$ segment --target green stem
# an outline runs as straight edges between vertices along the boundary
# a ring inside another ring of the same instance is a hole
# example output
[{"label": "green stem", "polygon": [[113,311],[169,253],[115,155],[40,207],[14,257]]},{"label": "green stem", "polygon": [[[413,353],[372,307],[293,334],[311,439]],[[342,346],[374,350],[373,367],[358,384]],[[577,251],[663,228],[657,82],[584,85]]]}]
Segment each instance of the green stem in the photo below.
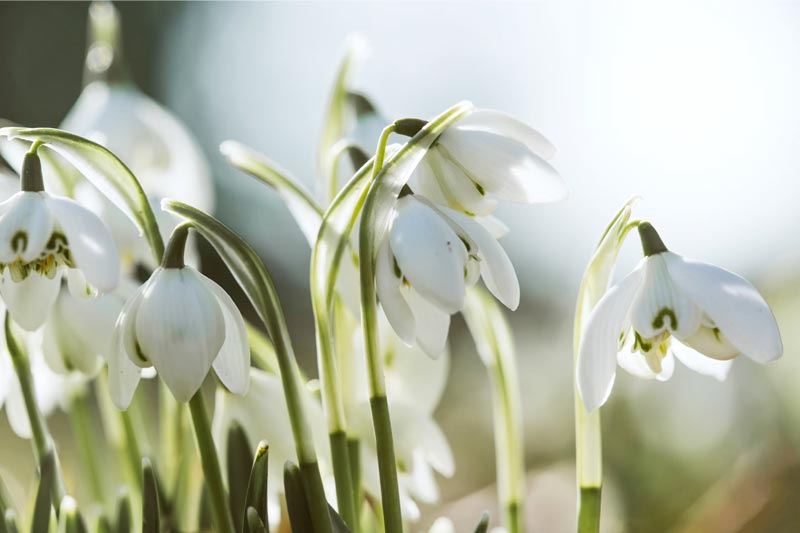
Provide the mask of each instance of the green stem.
[{"label": "green stem", "polygon": [[361,505],[363,501],[363,497],[361,481],[360,446],[360,442],[358,438],[353,437],[348,439],[349,464],[351,469],[351,485],[353,492],[353,500],[355,503],[356,521],[360,526]]},{"label": "green stem", "polygon": [[29,359],[18,344],[11,330],[11,322],[10,315],[6,312],[5,319],[5,332],[7,345],[14,369],[17,375],[31,429],[34,452],[37,463],[51,450],[56,464],[55,481],[53,485],[53,502],[61,502],[66,494],[64,482],[56,449],[52,444],[52,440],[44,419],[37,404]]},{"label": "green stem", "polygon": [[76,394],[73,398],[69,414],[81,460],[85,470],[88,474],[90,488],[94,501],[103,503],[107,493],[104,486],[103,476],[98,463],[99,457],[96,451],[98,447],[94,439],[95,432],[91,421],[93,417],[88,400],[88,395],[85,390]]},{"label": "green stem", "polygon": [[578,516],[578,533],[599,533],[600,524],[601,487],[580,487],[580,494]]},{"label": "green stem", "polygon": [[195,431],[205,479],[211,505],[213,519],[218,533],[234,533],[233,521],[229,510],[219,462],[214,443],[212,438],[210,424],[202,395],[202,391],[198,391],[189,402],[189,406]]},{"label": "green stem", "polygon": [[131,480],[135,483],[135,490],[140,492],[142,488],[141,462],[142,458],[136,431],[132,420],[130,411],[119,411],[123,434],[122,450],[128,466],[129,476]]},{"label": "green stem", "polygon": [[339,514],[353,533],[358,532],[358,523],[354,498],[354,491],[352,483],[352,468],[350,464],[350,457],[348,447],[347,434],[343,431],[337,431],[329,434],[332,461],[333,465]]},{"label": "green stem", "polygon": [[[382,356],[379,348],[373,246],[371,235],[361,230],[359,244],[362,326],[370,392],[370,398],[373,426],[375,432],[385,529],[387,533],[402,533],[403,527],[392,429],[385,387]],[[379,174],[385,160],[385,151],[389,136],[394,130],[394,125],[390,125],[382,132],[376,153],[373,169],[373,178]]]}]

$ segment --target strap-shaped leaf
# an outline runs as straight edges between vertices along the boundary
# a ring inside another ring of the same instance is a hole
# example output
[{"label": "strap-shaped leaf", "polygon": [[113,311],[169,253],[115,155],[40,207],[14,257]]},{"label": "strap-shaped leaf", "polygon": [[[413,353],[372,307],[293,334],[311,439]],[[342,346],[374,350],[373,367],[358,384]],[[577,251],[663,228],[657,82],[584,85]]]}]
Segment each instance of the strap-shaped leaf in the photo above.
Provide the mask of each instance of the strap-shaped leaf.
[{"label": "strap-shaped leaf", "polygon": [[228,480],[229,503],[236,531],[242,531],[245,526],[245,502],[252,463],[249,458],[251,453],[247,435],[242,427],[238,422],[234,422],[229,429],[227,437],[226,461]]},{"label": "strap-shaped leaf", "polygon": [[297,531],[310,532],[314,530],[309,511],[307,499],[300,470],[297,465],[287,461],[284,466],[284,489],[288,514],[292,531]]},{"label": "strap-shaped leaf", "polygon": [[118,496],[116,506],[115,529],[115,533],[130,533],[132,526],[132,512],[130,500],[130,497],[127,492],[123,490]]},{"label": "strap-shaped leaf", "polygon": [[126,214],[146,238],[156,261],[160,262],[164,247],[154,214],[143,190],[137,179],[124,163],[105,147],[77,135],[54,128],[12,128],[0,128],[0,135],[13,139],[17,138],[32,142],[39,142],[50,148],[69,162],[85,177]]},{"label": "strap-shaped leaf", "polygon": [[160,533],[160,512],[158,491],[155,473],[152,465],[149,459],[143,457],[142,461],[143,479],[143,510],[142,518],[143,522],[142,529],[142,533]]},{"label": "strap-shaped leaf", "polygon": [[245,520],[243,529],[244,533],[256,533],[251,524],[250,514],[252,510],[256,515],[266,528],[268,528],[268,497],[267,493],[268,481],[268,463],[269,449],[268,445],[265,441],[261,441],[256,452],[249,478],[246,497],[246,506],[247,520]]},{"label": "strap-shaped leaf", "polygon": [[12,509],[7,509],[4,514],[3,523],[6,529],[7,533],[18,533],[17,516],[16,512]]},{"label": "strap-shaped leaf", "polygon": [[36,493],[31,526],[31,533],[48,533],[50,528],[52,505],[52,491],[55,480],[56,463],[53,451],[49,450],[41,457],[40,462],[39,482]]},{"label": "strap-shaped leaf", "polygon": [[251,533],[268,533],[268,527],[260,517],[257,511],[252,507],[248,507],[246,511],[246,526]]},{"label": "strap-shaped leaf", "polygon": [[241,143],[236,141],[229,140],[224,142],[219,146],[221,152],[233,166],[249,174],[275,189],[280,196],[311,246],[315,243],[322,218],[322,210],[318,203],[297,178],[263,155]]},{"label": "strap-shaped leaf", "polygon": [[490,515],[487,511],[483,512],[480,520],[475,529],[475,533],[486,533],[488,530],[490,519]]},{"label": "strap-shaped leaf", "polygon": [[99,515],[96,520],[93,531],[96,533],[112,533],[113,530],[108,518],[103,515]]},{"label": "strap-shaped leaf", "polygon": [[86,527],[82,517],[78,509],[76,501],[70,496],[65,496],[61,503],[58,524],[58,533],[86,533]]}]

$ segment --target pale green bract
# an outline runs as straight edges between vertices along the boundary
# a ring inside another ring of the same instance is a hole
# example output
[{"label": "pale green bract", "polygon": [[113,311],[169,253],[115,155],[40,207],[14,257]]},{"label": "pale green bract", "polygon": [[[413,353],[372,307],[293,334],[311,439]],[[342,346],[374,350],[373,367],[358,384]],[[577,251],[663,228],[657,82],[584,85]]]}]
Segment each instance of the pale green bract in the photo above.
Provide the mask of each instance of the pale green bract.
[{"label": "pale green bract", "polygon": [[285,203],[310,245],[314,245],[322,219],[322,210],[313,197],[297,179],[265,156],[237,141],[227,140],[220,145],[220,151],[233,166],[251,175],[275,189]]},{"label": "pale green bract", "polygon": [[124,163],[111,152],[102,146],[87,139],[65,131],[53,128],[25,128],[11,127],[0,129],[0,136],[12,139],[20,139],[34,143],[38,142],[57,153],[70,163],[87,179],[127,215],[147,240],[156,262],[160,262],[165,248],[153,213],[147,197],[137,179]]},{"label": "pale green bract", "polygon": [[496,299],[484,288],[472,287],[467,292],[463,314],[480,356],[491,379],[495,443],[497,462],[497,480],[499,500],[505,511],[505,526],[511,533],[524,531],[524,523],[525,467],[524,463],[523,422],[517,369],[511,329]]}]

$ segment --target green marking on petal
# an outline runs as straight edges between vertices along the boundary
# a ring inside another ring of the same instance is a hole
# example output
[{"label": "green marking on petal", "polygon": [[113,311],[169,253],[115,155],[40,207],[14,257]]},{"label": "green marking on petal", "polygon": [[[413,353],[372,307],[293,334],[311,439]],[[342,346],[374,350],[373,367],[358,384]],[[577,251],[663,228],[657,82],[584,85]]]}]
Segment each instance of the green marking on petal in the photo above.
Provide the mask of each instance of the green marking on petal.
[{"label": "green marking on petal", "polygon": [[11,241],[11,247],[14,252],[19,254],[24,253],[27,247],[28,243],[28,237],[26,232],[22,230],[19,230],[12,236]]},{"label": "green marking on petal", "polygon": [[661,309],[653,320],[652,324],[653,328],[658,329],[664,326],[664,317],[669,315],[670,321],[670,329],[674,331],[678,326],[678,322],[675,314],[673,310],[669,308],[665,307]]}]

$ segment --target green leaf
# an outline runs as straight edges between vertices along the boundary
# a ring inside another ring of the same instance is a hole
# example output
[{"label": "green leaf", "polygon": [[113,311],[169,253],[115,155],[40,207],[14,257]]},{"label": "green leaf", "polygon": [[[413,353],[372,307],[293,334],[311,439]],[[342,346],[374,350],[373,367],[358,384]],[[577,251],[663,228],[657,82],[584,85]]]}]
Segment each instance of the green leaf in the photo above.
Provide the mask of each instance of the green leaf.
[{"label": "green leaf", "polygon": [[365,43],[358,37],[351,37],[347,45],[345,54],[339,66],[331,93],[323,124],[318,151],[317,189],[326,202],[332,198],[336,191],[330,189],[333,171],[333,163],[331,156],[333,146],[345,136],[354,119],[354,111],[349,94],[350,85],[353,76],[364,56]]},{"label": "green leaf", "polygon": [[132,521],[132,512],[130,498],[126,491],[122,491],[117,498],[116,508],[115,531],[117,533],[130,533]]},{"label": "green leaf", "polygon": [[227,447],[226,462],[228,479],[229,503],[236,531],[243,531],[245,520],[246,507],[245,503],[248,487],[248,481],[252,464],[250,458],[251,451],[247,435],[239,423],[234,421],[229,429],[227,437]]},{"label": "green leaf", "polygon": [[[66,196],[72,196],[76,184],[82,179],[80,173],[60,156],[47,147],[40,147],[37,153],[40,157],[44,180],[49,191],[56,194]],[[0,155],[18,175],[21,174],[22,167],[25,155],[29,150],[32,143],[21,139],[12,139],[0,137]],[[0,128],[9,127],[18,127],[13,122],[0,120]]]},{"label": "green leaf", "polygon": [[268,465],[269,449],[268,445],[265,441],[261,441],[258,446],[250,473],[245,503],[247,510],[247,520],[244,521],[243,533],[255,533],[251,525],[251,521],[249,515],[253,510],[265,527],[269,525],[268,515],[268,496],[267,492],[268,482]]},{"label": "green leaf", "polygon": [[344,520],[336,511],[332,506],[328,505],[329,513],[330,514],[333,533],[351,533],[350,529],[347,525]]},{"label": "green leaf", "polygon": [[246,521],[247,527],[246,531],[248,531],[251,533],[268,533],[267,527],[260,517],[256,509],[252,507],[248,507],[246,511]]},{"label": "green leaf", "polygon": [[4,514],[4,518],[3,523],[6,529],[7,533],[18,533],[17,518],[16,512],[12,509],[7,509]]},{"label": "green leaf", "polygon": [[483,512],[480,520],[475,529],[475,533],[486,533],[488,530],[490,518],[490,514],[487,512]]},{"label": "green leaf", "polygon": [[220,146],[220,151],[233,166],[253,176],[276,190],[294,218],[310,245],[315,242],[322,218],[322,210],[318,203],[297,178],[263,155],[241,143],[230,140],[223,142]]},{"label": "green leaf", "polygon": [[312,523],[307,500],[299,467],[291,462],[287,461],[284,466],[284,489],[288,515],[292,531],[310,532],[314,530]]},{"label": "green leaf", "polygon": [[143,524],[142,533],[160,533],[160,517],[159,500],[157,484],[155,473],[152,465],[149,459],[143,457],[142,461],[143,479]]},{"label": "green leaf", "polygon": [[58,524],[58,533],[86,533],[86,528],[82,517],[77,507],[76,501],[70,496],[65,496],[61,503]]},{"label": "green leaf", "polygon": [[51,498],[52,490],[55,480],[55,470],[56,468],[55,457],[52,450],[49,450],[41,457],[40,462],[39,483],[37,488],[33,510],[31,533],[48,533],[50,526],[52,507],[52,500]]},{"label": "green leaf", "polygon": [[147,239],[156,262],[160,262],[164,249],[163,241],[147,197],[135,176],[122,161],[106,148],[85,138],[62,130],[51,128],[29,128],[7,127],[0,129],[0,136],[32,142],[39,142],[53,150],[74,166],[87,179],[126,214]]},{"label": "green leaf", "polygon": [[99,515],[96,520],[94,527],[94,533],[112,533],[112,526],[107,517],[103,515]]}]

